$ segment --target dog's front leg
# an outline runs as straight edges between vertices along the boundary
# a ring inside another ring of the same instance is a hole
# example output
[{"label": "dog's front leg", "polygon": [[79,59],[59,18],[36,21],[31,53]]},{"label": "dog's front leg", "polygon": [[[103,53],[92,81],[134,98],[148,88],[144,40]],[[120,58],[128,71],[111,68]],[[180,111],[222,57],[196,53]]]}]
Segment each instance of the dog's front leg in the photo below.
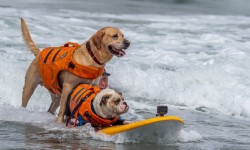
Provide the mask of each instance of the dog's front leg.
[{"label": "dog's front leg", "polygon": [[67,99],[67,97],[71,91],[72,87],[73,88],[72,84],[69,84],[65,83],[64,85],[63,83],[63,87],[60,103],[60,108],[57,120],[55,121],[58,123],[63,123],[64,119],[64,115],[66,107]]},{"label": "dog's front leg", "polygon": [[51,104],[48,110],[48,112],[49,112],[54,115],[56,110],[58,107],[60,103],[61,96],[58,94],[59,95],[51,93],[50,92],[51,97],[51,101],[52,99]]}]

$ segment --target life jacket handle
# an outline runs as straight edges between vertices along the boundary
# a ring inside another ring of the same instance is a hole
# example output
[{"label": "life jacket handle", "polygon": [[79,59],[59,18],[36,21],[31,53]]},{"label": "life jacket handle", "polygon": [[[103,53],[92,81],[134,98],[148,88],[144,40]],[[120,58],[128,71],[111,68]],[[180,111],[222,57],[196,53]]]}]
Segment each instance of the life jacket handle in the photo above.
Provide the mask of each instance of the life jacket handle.
[{"label": "life jacket handle", "polygon": [[72,42],[68,42],[64,44],[64,47],[70,47],[71,44],[73,47],[79,47],[79,44]]}]

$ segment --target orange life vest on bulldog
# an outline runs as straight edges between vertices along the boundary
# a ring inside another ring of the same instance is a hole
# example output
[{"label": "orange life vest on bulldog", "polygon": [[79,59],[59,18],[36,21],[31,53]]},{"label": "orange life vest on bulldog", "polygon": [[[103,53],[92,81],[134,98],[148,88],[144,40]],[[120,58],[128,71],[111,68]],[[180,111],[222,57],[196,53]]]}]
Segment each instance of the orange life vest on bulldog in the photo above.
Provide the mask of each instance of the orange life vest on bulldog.
[{"label": "orange life vest on bulldog", "polygon": [[[93,109],[92,102],[97,94],[102,90],[99,87],[86,84],[80,84],[80,85],[76,87],[73,91],[68,97],[67,101],[66,114],[69,118],[67,121],[66,126],[69,126],[67,127],[75,127],[79,121],[78,125],[80,126],[85,124],[86,123],[90,123],[95,127],[106,127],[108,126],[122,124],[123,120],[119,117],[118,116],[112,119],[106,119],[102,118],[97,115],[96,114]],[[75,117],[75,122],[70,122],[73,117],[74,119]]]},{"label": "orange life vest on bulldog", "polygon": [[77,76],[87,79],[94,79],[103,74],[104,68],[98,68],[87,66],[82,65],[76,62],[73,58],[73,54],[75,50],[79,47],[81,47],[76,43],[68,42],[63,45],[64,46],[54,47],[49,47],[42,50],[38,59],[39,71],[40,69],[41,78],[45,87],[51,92],[55,94],[61,94],[62,88],[59,84],[58,80],[58,76],[61,71],[68,71]]}]

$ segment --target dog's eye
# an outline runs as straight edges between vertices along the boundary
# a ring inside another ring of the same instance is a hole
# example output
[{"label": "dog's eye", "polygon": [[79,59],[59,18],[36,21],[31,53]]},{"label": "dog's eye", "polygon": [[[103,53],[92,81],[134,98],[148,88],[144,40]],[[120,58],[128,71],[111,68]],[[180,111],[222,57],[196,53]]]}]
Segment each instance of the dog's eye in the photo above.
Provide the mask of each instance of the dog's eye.
[{"label": "dog's eye", "polygon": [[120,102],[120,98],[119,100],[117,100],[114,102],[117,106]]},{"label": "dog's eye", "polygon": [[118,39],[118,34],[116,34],[111,37],[114,39]]},{"label": "dog's eye", "polygon": [[111,95],[108,95],[103,98],[107,99],[110,99],[111,97]]}]

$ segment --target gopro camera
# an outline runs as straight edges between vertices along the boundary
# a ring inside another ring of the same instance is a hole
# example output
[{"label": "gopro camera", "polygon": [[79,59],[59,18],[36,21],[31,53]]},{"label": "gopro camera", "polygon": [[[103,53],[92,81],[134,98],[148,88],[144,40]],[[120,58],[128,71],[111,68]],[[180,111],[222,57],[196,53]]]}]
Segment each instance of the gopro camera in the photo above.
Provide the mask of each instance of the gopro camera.
[{"label": "gopro camera", "polygon": [[167,114],[168,110],[168,107],[166,106],[157,106],[157,112],[156,116],[165,116],[163,115]]}]

